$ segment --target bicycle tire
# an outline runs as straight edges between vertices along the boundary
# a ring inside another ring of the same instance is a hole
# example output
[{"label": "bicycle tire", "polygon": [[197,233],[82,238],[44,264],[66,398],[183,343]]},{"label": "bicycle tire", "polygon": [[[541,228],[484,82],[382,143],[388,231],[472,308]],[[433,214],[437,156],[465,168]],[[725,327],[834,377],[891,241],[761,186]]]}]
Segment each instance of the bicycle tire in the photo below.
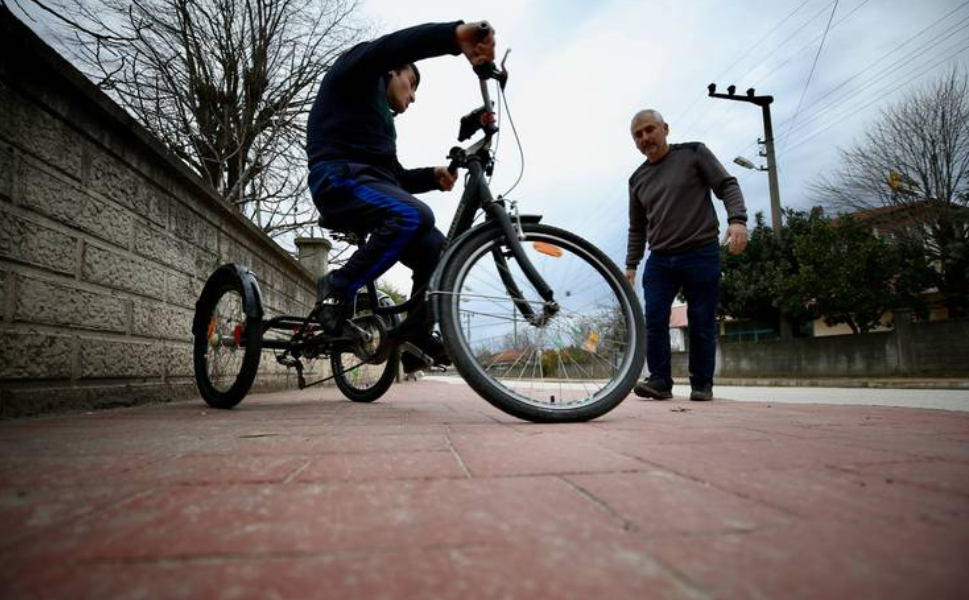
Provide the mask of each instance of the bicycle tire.
[{"label": "bicycle tire", "polygon": [[[219,409],[230,409],[238,405],[250,390],[257,373],[261,357],[262,335],[262,322],[260,318],[245,316],[252,312],[246,305],[246,296],[243,292],[243,283],[237,274],[230,271],[220,270],[213,274],[206,283],[196,305],[196,323],[208,324],[205,331],[196,331],[194,335],[193,359],[196,384],[203,399],[209,406]],[[233,341],[229,344],[221,342],[231,337]],[[218,336],[218,342],[213,342],[213,335]]]},{"label": "bicycle tire", "polygon": [[[345,369],[345,360],[355,365],[361,361],[351,352],[336,352],[331,355],[331,367],[335,384],[343,395],[351,401],[361,403],[369,403],[378,399],[387,392],[396,379],[400,358],[400,350],[396,348],[391,351],[386,361],[378,365],[366,364],[355,367],[349,374]],[[372,377],[367,377],[366,373],[371,372],[380,368],[384,369]],[[356,376],[353,371],[361,374]]]},{"label": "bicycle tire", "polygon": [[[463,242],[443,269],[441,291],[435,296],[444,342],[458,372],[475,391],[496,408],[527,421],[548,423],[588,421],[606,414],[628,396],[639,376],[645,356],[645,323],[637,297],[622,272],[604,253],[576,234],[546,225],[526,223],[522,224],[523,244],[535,266],[554,290],[561,310],[541,325],[522,321],[522,334],[518,333],[519,312],[498,273],[499,263],[492,252],[506,238],[496,229],[487,229]],[[502,272],[514,278],[530,305],[540,308],[542,301],[509,257]],[[513,361],[516,353],[523,366],[516,375],[517,363],[503,373],[503,352]],[[475,291],[471,286],[486,286],[487,293]],[[545,374],[558,371],[557,378],[545,378]],[[514,332],[509,343],[508,321]],[[486,321],[472,326],[472,319]],[[501,256],[512,256],[504,249]],[[495,314],[495,306],[504,314]]]}]

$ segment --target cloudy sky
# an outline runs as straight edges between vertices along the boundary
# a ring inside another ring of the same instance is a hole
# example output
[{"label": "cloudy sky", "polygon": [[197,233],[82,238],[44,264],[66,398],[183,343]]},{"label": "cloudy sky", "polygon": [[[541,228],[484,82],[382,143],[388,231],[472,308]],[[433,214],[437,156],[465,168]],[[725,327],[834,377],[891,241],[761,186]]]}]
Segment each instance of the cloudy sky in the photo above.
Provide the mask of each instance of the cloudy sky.
[{"label": "cloudy sky", "polygon": [[[507,98],[525,153],[524,176],[510,197],[520,200],[521,212],[545,214],[545,221],[577,232],[599,244],[621,267],[625,254],[629,175],[643,160],[628,135],[630,117],[641,107],[660,109],[671,126],[670,141],[704,141],[740,181],[751,216],[761,210],[770,222],[767,174],[740,168],[731,161],[740,154],[761,165],[756,139],[763,136],[761,109],[752,104],[706,98],[706,85],[711,82],[775,96],[772,112],[778,151],[781,203],[785,207],[806,208],[812,206],[808,186],[812,180],[837,168],[837,148],[851,144],[888,103],[969,59],[969,3],[956,0],[839,0],[749,0],[728,3],[715,0],[618,0],[591,2],[572,0],[533,0],[492,2],[364,0],[363,11],[381,33],[422,22],[489,19],[496,29],[500,56],[510,47]],[[399,156],[406,166],[441,164],[448,148],[456,142],[458,118],[480,102],[474,77],[462,58],[442,57],[421,63],[423,77],[416,104],[398,119]],[[505,191],[519,175],[521,162],[506,119],[493,184],[496,193]],[[450,194],[431,193],[423,197],[435,210],[444,231],[460,196],[458,191]],[[400,288],[409,289],[408,272],[399,266],[389,277]]]}]

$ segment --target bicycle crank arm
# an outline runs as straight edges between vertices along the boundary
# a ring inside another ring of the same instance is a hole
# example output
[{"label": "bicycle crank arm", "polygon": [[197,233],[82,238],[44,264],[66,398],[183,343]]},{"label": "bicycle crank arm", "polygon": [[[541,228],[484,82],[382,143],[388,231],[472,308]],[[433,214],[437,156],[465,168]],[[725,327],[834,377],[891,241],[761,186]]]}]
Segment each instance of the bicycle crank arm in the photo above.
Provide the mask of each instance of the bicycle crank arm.
[{"label": "bicycle crank arm", "polygon": [[409,342],[404,342],[399,345],[401,349],[414,355],[428,367],[434,366],[434,359],[422,351],[416,346]]}]

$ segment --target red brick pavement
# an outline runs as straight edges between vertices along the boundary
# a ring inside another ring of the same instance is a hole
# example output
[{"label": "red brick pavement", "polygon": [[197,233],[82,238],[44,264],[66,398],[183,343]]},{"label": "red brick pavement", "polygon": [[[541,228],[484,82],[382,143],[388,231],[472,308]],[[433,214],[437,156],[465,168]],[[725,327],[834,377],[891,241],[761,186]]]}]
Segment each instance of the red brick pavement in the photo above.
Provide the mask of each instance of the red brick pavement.
[{"label": "red brick pavement", "polygon": [[521,422],[497,412],[462,385],[423,382],[396,386],[382,401],[369,405],[346,402],[334,388],[251,396],[233,411],[213,411],[200,401],[0,423],[0,598],[131,599],[227,598],[662,599],[969,598],[969,414],[897,408],[743,403],[640,402],[633,397],[608,416],[589,424],[542,426]]}]

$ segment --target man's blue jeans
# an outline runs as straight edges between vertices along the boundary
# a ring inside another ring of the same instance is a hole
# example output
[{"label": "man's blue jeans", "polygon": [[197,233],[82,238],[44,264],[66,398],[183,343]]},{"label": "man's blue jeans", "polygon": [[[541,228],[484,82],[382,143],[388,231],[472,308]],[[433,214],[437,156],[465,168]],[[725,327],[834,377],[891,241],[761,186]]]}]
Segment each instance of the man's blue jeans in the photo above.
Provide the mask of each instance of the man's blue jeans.
[{"label": "man's blue jeans", "polygon": [[669,322],[672,303],[681,288],[686,299],[689,330],[689,365],[691,386],[696,389],[712,384],[715,364],[717,332],[716,315],[719,293],[720,267],[720,246],[715,241],[698,249],[677,254],[663,254],[652,251],[646,263],[643,281],[645,296],[645,312],[647,331],[647,362],[650,378],[662,381],[672,386]]}]

